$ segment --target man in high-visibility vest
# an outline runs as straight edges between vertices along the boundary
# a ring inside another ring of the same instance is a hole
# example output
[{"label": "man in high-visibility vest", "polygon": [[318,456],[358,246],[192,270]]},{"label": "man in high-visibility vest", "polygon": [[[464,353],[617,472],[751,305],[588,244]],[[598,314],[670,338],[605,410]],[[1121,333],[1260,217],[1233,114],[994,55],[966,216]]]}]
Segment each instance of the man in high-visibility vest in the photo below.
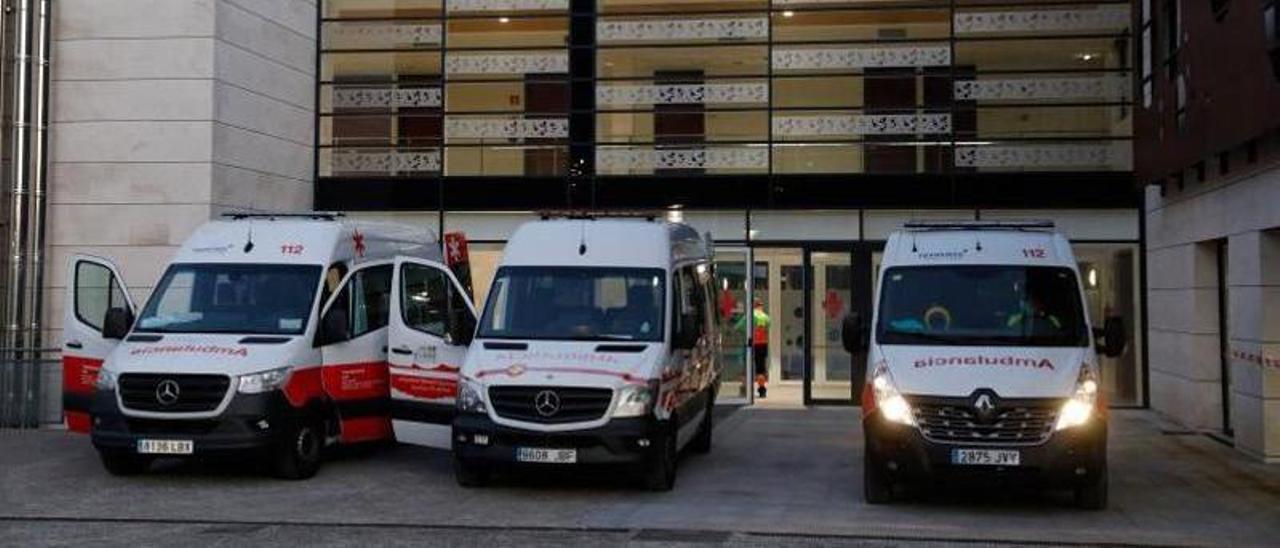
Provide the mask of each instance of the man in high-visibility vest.
[{"label": "man in high-visibility vest", "polygon": [[760,298],[756,298],[753,303],[752,320],[752,334],[753,356],[756,389],[758,398],[765,398],[767,394],[768,366],[768,346],[770,319]]}]

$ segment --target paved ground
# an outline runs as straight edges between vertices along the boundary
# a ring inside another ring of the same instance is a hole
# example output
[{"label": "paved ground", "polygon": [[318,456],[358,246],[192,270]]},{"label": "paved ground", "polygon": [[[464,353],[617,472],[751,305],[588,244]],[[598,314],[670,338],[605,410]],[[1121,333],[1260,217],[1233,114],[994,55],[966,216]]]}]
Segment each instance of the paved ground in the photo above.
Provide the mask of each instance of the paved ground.
[{"label": "paved ground", "polygon": [[861,503],[860,438],[856,409],[746,409],[733,414],[718,427],[713,454],[683,459],[677,489],[662,494],[639,491],[609,475],[569,473],[500,481],[489,489],[463,490],[454,484],[447,453],[399,446],[366,454],[348,454],[328,463],[319,476],[307,482],[279,482],[239,466],[171,465],[135,479],[107,476],[84,437],[53,431],[0,432],[0,544],[286,544],[397,544],[430,540],[438,544],[516,546],[621,544],[887,546],[951,543],[1273,545],[1280,539],[1280,467],[1258,464],[1209,439],[1168,430],[1148,412],[1124,411],[1113,413],[1111,454],[1112,504],[1105,512],[1084,512],[1073,509],[1068,496],[1009,489],[948,489],[924,499],[882,508]]}]

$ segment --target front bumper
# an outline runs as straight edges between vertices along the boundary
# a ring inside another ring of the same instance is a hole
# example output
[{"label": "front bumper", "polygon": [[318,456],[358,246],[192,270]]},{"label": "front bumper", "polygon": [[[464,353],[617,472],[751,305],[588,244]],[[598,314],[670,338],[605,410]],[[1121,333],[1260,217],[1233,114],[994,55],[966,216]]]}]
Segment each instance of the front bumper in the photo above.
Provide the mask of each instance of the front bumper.
[{"label": "front bumper", "polygon": [[95,394],[91,406],[91,439],[94,446],[100,450],[135,451],[139,439],[192,440],[196,456],[258,451],[272,448],[296,420],[303,416],[304,411],[290,405],[280,391],[261,394],[235,394],[223,415],[209,419],[146,419],[127,416],[119,410],[115,392],[98,390]]},{"label": "front bumper", "polygon": [[[516,454],[519,447],[563,449],[577,449],[577,464],[592,465],[609,465],[636,464],[646,462],[655,456],[658,437],[661,432],[661,424],[651,417],[616,419],[599,428],[558,432],[543,432],[513,428],[497,424],[486,415],[460,414],[454,419],[452,447],[456,457],[463,460],[496,464],[517,462]],[[477,435],[487,439],[487,443],[477,443]]]},{"label": "front bumper", "polygon": [[[881,466],[896,480],[950,479],[1015,480],[1051,487],[1069,487],[1088,484],[1104,474],[1106,466],[1107,426],[1105,419],[1096,416],[1089,424],[1052,433],[1046,442],[1036,445],[971,445],[935,442],[926,439],[916,427],[886,421],[880,413],[876,412],[863,419],[868,455],[868,465]],[[1020,466],[977,466],[952,464],[952,450],[962,448],[1008,450],[1020,451]]]}]

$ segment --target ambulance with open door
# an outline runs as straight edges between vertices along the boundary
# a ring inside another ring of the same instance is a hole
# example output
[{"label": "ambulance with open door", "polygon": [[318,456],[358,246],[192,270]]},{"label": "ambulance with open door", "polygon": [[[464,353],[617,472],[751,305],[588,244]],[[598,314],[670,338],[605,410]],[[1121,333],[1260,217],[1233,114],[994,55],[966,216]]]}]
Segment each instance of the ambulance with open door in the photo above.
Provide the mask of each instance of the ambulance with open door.
[{"label": "ambulance with open door", "polygon": [[843,323],[845,347],[868,356],[868,375],[862,399],[864,438],[864,496],[870,504],[892,501],[898,484],[947,476],[983,482],[1021,479],[1073,490],[1079,506],[1094,509],[1107,505],[1107,407],[1101,387],[1098,354],[1116,356],[1124,349],[1124,329],[1119,318],[1108,318],[1104,330],[1092,330],[1078,268],[1069,242],[1048,222],[914,222],[890,236],[884,252],[871,322],[852,315]]},{"label": "ambulance with open door", "polygon": [[200,226],[180,247],[146,302],[135,305],[116,266],[104,258],[82,255],[71,257],[67,269],[63,369],[65,418],[70,430],[89,433],[106,469],[115,474],[141,473],[156,458],[239,454],[259,457],[283,478],[305,478],[316,474],[326,445],[390,440],[448,448],[459,371],[475,325],[475,311],[469,295],[446,265],[438,240],[429,230],[403,225],[349,221],[336,214],[274,215],[234,215]]}]

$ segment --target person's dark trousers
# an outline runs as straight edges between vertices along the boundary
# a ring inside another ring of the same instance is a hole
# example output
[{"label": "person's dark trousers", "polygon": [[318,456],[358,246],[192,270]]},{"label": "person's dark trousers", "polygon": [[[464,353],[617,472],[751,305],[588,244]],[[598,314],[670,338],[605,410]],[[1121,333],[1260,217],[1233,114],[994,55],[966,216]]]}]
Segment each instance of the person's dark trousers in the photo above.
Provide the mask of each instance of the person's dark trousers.
[{"label": "person's dark trousers", "polygon": [[767,396],[767,389],[761,380],[767,381],[768,377],[768,344],[763,345],[754,345],[753,350],[754,373],[757,381],[757,396],[762,398]]}]

